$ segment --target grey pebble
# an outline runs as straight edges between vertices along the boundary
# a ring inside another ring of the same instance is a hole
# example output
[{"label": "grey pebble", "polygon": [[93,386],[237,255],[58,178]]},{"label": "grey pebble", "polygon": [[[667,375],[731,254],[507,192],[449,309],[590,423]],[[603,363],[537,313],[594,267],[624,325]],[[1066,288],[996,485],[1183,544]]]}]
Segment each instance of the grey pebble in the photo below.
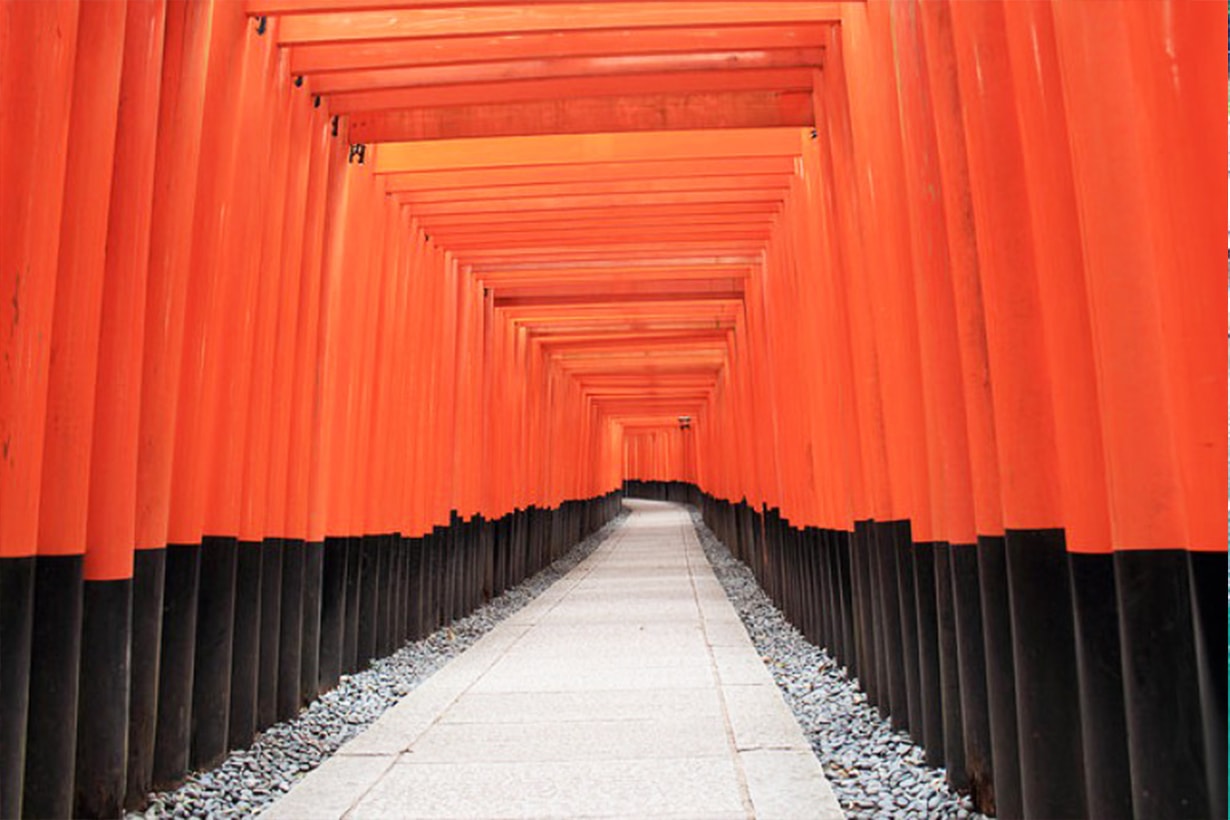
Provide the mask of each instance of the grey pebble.
[{"label": "grey pebble", "polygon": [[782,615],[757,583],[750,569],[732,555],[704,524],[697,510],[691,513],[702,546],[722,586],[804,732],[841,805],[850,818],[918,816],[982,820],[966,797],[964,801],[948,787],[942,771],[924,764],[924,752],[905,734],[894,731],[888,721],[870,704],[858,681],[821,649],[807,641]]},{"label": "grey pebble", "polygon": [[305,708],[295,719],[269,727],[259,734],[250,748],[233,752],[219,767],[209,772],[191,773],[180,789],[148,795],[150,801],[142,813],[129,813],[126,820],[238,816],[249,817],[264,810],[298,781],[451,659],[457,656],[505,618],[515,613],[592,553],[623,520],[621,516],[587,538],[547,568],[467,616],[418,641],[409,643],[387,658],[377,660],[365,671],[341,676],[339,685]]}]

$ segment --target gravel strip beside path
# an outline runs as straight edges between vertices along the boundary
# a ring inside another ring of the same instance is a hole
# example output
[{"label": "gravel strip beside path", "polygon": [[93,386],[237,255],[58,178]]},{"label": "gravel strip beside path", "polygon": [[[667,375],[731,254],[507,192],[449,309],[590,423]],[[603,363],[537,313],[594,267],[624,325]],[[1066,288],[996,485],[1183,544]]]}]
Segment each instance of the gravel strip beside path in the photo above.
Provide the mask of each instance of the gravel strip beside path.
[{"label": "gravel strip beside path", "polygon": [[783,616],[760,587],[749,568],[733,556],[704,523],[697,509],[690,510],[702,547],[756,647],[808,739],[844,811],[853,819],[895,817],[979,820],[984,816],[974,811],[970,800],[953,792],[946,783],[944,770],[925,765],[923,749],[912,742],[906,734],[895,731],[867,700],[866,695],[826,651],[808,642]]},{"label": "gravel strip beside path", "polygon": [[342,676],[339,686],[317,699],[293,720],[277,724],[260,733],[251,747],[231,753],[220,766],[210,771],[193,773],[177,790],[152,794],[146,811],[128,814],[128,818],[207,818],[249,817],[263,810],[301,779],[447,662],[465,650],[502,620],[519,610],[592,553],[627,516],[626,511],[541,572],[504,593],[467,616],[417,642],[410,643],[358,674]]}]

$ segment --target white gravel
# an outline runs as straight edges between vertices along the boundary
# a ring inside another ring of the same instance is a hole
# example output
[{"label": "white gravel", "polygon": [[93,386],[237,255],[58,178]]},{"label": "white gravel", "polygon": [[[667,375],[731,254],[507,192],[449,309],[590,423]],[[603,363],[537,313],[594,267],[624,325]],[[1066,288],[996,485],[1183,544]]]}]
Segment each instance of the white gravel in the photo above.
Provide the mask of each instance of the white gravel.
[{"label": "white gravel", "polygon": [[954,793],[945,781],[945,770],[924,764],[924,751],[904,733],[895,731],[869,702],[857,682],[822,649],[808,642],[782,615],[756,581],[750,569],[734,557],[704,523],[698,510],[691,508],[692,517],[703,549],[756,647],[808,739],[844,811],[851,819],[897,817],[978,820],[984,816],[974,811],[971,799]]},{"label": "white gravel", "polygon": [[[692,514],[701,544],[727,594],[809,740],[843,808],[851,818],[916,817],[981,820],[968,798],[959,796],[947,786],[944,770],[926,766],[921,749],[881,717],[854,680],[822,649],[808,643],[763,593],[747,566],[733,558],[693,509]],[[178,790],[152,794],[145,812],[128,814],[128,818],[248,817],[260,812],[408,693],[506,617],[520,609],[585,558],[621,523],[625,513],[591,536],[546,569],[467,616],[421,640],[409,644],[360,673],[343,677],[338,687],[319,698],[290,721],[274,725],[258,735],[252,747],[232,752],[216,770],[192,773]]]},{"label": "white gravel", "polygon": [[626,511],[545,569],[469,614],[423,639],[409,644],[360,673],[342,676],[340,684],[305,708],[295,719],[274,725],[259,734],[251,747],[233,752],[214,770],[191,773],[184,784],[176,790],[151,794],[145,811],[128,814],[128,818],[208,818],[249,817],[262,811],[311,771],[452,658],[461,653],[502,620],[523,607],[593,552],[626,517]]}]

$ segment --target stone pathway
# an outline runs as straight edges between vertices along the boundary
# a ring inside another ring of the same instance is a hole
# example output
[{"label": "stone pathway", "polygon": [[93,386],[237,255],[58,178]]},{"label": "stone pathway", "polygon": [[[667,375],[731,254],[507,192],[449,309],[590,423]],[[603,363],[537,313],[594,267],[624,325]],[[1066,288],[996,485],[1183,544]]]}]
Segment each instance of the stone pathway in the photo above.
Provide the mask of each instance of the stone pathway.
[{"label": "stone pathway", "polygon": [[705,558],[685,509],[661,502],[629,501],[634,513],[592,556],[434,675],[302,781],[264,815],[268,818],[521,817],[840,818],[842,813],[821,769]]}]

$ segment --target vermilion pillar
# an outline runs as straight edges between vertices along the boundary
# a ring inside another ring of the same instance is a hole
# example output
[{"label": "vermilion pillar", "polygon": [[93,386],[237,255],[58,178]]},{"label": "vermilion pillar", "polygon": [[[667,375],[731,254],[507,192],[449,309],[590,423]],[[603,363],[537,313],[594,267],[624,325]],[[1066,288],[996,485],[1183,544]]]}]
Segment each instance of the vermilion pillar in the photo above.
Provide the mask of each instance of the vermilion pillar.
[{"label": "vermilion pillar", "polygon": [[51,326],[46,425],[40,495],[32,663],[23,813],[30,817],[61,816],[72,814],[82,625],[82,592],[103,284],[121,69],[123,60],[126,8],[116,4],[82,4],[74,74],[53,317]]},{"label": "vermilion pillar", "polygon": [[[13,297],[0,301],[0,321],[6,329],[1,343],[6,366],[0,370],[0,652],[5,660],[0,666],[0,814],[16,817],[22,814],[32,629],[34,616],[34,581],[43,450],[45,439],[49,360],[78,26],[78,5],[74,2],[7,4],[0,8],[0,113],[6,134],[0,152],[0,257],[0,289]],[[21,117],[23,128],[9,127],[15,117]]]}]

